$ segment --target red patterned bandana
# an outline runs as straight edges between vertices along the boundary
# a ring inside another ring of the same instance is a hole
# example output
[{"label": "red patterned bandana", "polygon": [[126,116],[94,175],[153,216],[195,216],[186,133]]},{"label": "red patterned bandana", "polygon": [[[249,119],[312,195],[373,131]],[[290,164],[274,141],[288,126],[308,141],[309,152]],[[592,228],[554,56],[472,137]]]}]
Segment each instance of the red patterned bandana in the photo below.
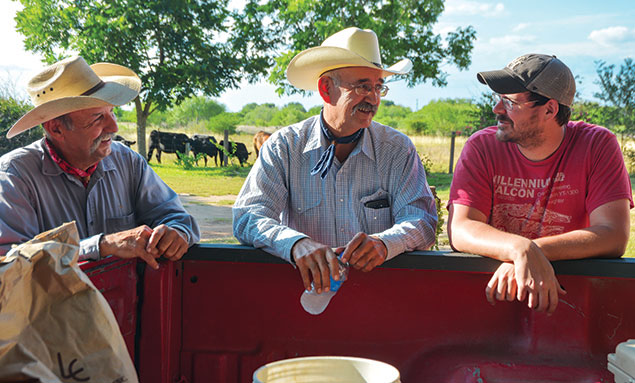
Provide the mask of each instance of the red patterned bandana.
[{"label": "red patterned bandana", "polygon": [[85,171],[72,166],[59,155],[54,148],[50,143],[48,139],[46,139],[45,142],[48,150],[54,162],[60,166],[60,167],[65,173],[70,174],[80,179],[85,187],[87,187],[91,176],[96,169],[98,164],[96,164],[90,167]]}]

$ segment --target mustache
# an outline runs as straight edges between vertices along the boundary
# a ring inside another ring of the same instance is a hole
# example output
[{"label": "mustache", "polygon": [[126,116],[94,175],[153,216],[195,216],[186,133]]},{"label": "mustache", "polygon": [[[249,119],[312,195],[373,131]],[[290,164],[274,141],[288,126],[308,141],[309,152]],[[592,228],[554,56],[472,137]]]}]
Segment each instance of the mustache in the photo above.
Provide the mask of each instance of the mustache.
[{"label": "mustache", "polygon": [[496,118],[497,122],[505,122],[512,123],[511,119],[508,118],[508,117],[501,115],[496,115]]},{"label": "mustache", "polygon": [[378,106],[371,104],[367,102],[361,102],[353,107],[352,114],[353,116],[358,110],[362,109],[369,110],[373,112],[374,113],[376,113]]},{"label": "mustache", "polygon": [[111,141],[114,137],[115,133],[105,133],[101,135],[98,138],[93,141],[91,148],[93,150],[95,150],[103,140],[107,139],[111,139]]}]

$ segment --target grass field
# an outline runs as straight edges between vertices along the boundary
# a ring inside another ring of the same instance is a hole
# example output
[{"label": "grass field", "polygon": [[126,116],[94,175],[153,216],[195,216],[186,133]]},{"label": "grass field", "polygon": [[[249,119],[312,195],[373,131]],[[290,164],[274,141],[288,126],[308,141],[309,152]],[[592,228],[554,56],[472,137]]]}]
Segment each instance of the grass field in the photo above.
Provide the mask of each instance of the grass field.
[{"label": "grass field", "polygon": [[[241,167],[236,165],[225,168],[219,168],[211,166],[206,167],[202,166],[189,170],[185,170],[174,164],[177,156],[163,153],[162,158],[162,164],[158,164],[155,158],[151,159],[150,164],[166,183],[172,187],[176,192],[202,196],[237,195],[251,167]],[[437,194],[445,205],[449,197],[449,190],[452,179],[452,175],[448,173],[450,162],[450,137],[441,137],[413,136],[411,138],[421,156],[425,155],[430,161],[431,165],[428,180],[429,184],[436,186]],[[244,143],[251,152],[248,163],[252,165],[256,158],[252,148],[252,134],[237,134],[231,136],[231,140]],[[631,213],[631,236],[625,256],[635,257],[635,208]],[[453,164],[454,166],[466,141],[466,137],[456,137]],[[134,127],[123,127],[119,133],[129,139],[135,139]],[[630,181],[633,185],[633,176]]]}]

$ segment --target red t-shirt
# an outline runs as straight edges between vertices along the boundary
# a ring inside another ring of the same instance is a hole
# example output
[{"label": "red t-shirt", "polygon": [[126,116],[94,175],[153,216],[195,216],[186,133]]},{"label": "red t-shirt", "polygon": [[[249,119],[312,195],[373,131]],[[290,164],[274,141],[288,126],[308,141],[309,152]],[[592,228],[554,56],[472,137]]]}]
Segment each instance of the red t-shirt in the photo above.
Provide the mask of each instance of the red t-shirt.
[{"label": "red t-shirt", "polygon": [[496,127],[488,127],[472,135],[465,145],[456,167],[451,188],[449,204],[455,203],[476,208],[487,216],[487,223],[500,230],[521,235],[530,239],[559,234],[588,227],[590,213],[599,206],[620,199],[629,199],[631,209],[633,205],[630,179],[615,135],[605,128],[579,121],[568,123],[563,141],[559,148],[545,160],[535,162],[529,160],[521,154],[516,144],[499,142],[495,137]]}]

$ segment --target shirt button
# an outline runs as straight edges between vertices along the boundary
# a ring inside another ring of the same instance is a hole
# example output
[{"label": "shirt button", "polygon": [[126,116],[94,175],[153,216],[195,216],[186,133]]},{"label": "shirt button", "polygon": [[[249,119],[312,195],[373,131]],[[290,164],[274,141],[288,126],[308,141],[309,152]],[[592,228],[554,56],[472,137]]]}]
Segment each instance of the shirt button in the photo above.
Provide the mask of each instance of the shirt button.
[{"label": "shirt button", "polygon": [[377,220],[377,217],[375,215],[374,219]]},{"label": "shirt button", "polygon": [[341,228],[340,231],[343,232],[346,230],[343,228]]},{"label": "shirt button", "polygon": [[299,207],[296,209],[299,211],[301,211],[301,208]]},{"label": "shirt button", "polygon": [[343,200],[341,197],[340,202],[344,202],[344,198]]}]

